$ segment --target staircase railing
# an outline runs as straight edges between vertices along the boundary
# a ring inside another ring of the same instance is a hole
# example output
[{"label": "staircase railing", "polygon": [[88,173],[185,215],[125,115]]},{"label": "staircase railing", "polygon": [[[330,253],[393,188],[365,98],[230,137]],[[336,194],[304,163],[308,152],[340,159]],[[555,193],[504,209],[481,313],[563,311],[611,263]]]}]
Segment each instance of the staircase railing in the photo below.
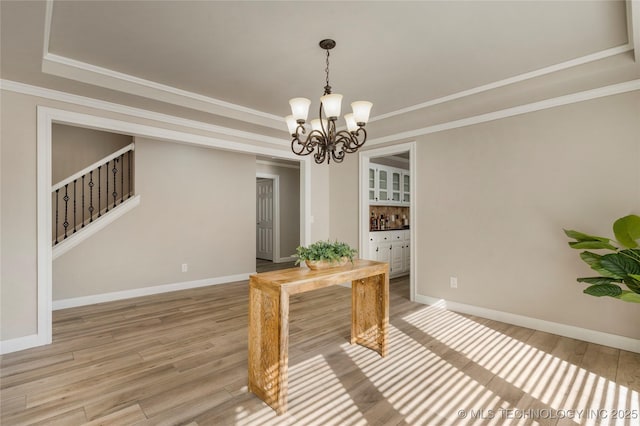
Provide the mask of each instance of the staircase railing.
[{"label": "staircase railing", "polygon": [[112,209],[121,204],[132,196],[134,192],[134,184],[132,173],[134,144],[133,143],[94,163],[80,171],[52,186],[53,224],[53,246],[57,245]]}]

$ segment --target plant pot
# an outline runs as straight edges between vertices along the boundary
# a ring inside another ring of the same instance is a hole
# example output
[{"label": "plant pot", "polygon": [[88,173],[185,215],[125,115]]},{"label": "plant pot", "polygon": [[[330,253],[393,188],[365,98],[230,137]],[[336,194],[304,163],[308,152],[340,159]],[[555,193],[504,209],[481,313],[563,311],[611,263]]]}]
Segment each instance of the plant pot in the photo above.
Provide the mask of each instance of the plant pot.
[{"label": "plant pot", "polygon": [[343,266],[349,261],[349,257],[344,257],[337,261],[325,261],[327,260],[315,261],[305,260],[307,267],[312,270],[318,270],[338,267]]}]

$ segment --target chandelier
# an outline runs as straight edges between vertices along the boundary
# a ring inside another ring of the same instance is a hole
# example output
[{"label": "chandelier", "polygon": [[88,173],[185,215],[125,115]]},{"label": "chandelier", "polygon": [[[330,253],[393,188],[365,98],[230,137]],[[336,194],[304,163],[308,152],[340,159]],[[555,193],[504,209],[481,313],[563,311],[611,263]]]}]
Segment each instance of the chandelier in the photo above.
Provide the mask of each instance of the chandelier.
[{"label": "chandelier", "polygon": [[330,163],[332,159],[338,163],[342,162],[347,153],[354,153],[365,143],[367,136],[364,127],[368,121],[372,103],[365,101],[359,101],[351,103],[353,112],[344,116],[347,130],[336,130],[336,124],[341,112],[342,94],[332,94],[329,82],[329,51],[335,47],[336,41],[329,39],[320,41],[319,46],[326,51],[326,84],[324,88],[324,94],[320,99],[319,118],[311,120],[311,131],[304,137],[307,132],[305,125],[311,101],[305,98],[294,98],[289,101],[293,114],[286,117],[287,126],[292,137],[291,148],[295,154],[303,156],[313,153],[315,162],[319,164],[325,162]]}]

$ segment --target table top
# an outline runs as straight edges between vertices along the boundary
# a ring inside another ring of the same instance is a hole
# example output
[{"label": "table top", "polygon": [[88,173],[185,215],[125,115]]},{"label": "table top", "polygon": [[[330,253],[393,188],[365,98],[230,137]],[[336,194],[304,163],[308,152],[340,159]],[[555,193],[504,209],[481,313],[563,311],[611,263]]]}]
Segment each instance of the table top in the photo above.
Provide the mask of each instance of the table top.
[{"label": "table top", "polygon": [[263,288],[267,287],[279,291],[284,290],[291,294],[298,293],[315,289],[343,283],[376,275],[386,274],[388,278],[389,268],[388,263],[362,259],[354,259],[353,263],[349,262],[345,266],[317,270],[313,270],[306,268],[292,268],[261,273],[250,275],[250,285],[257,286]]}]

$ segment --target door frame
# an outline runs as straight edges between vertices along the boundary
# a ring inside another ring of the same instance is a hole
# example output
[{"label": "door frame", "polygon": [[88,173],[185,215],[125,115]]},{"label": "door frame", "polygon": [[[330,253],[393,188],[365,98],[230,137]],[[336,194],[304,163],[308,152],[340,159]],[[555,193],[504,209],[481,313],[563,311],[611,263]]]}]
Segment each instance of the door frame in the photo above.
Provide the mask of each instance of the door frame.
[{"label": "door frame", "polygon": [[273,224],[272,229],[273,235],[272,242],[273,246],[272,249],[272,263],[280,263],[280,215],[279,192],[279,176],[274,174],[256,172],[256,179],[261,178],[272,180],[273,188],[273,195],[272,199],[273,203],[272,209],[273,213]]},{"label": "door frame", "polygon": [[[52,125],[58,123],[126,134],[136,137],[144,137],[176,143],[213,148],[254,155],[258,154],[300,162],[300,245],[308,245],[311,235],[311,157],[299,157],[289,150],[236,142],[226,138],[204,135],[194,132],[167,129],[159,124],[143,124],[119,119],[107,118],[108,111],[102,106],[107,104],[91,104],[98,115],[94,115],[41,105],[37,106],[36,166],[37,232],[37,308],[36,333],[0,342],[0,352],[7,353],[52,343],[52,255],[51,238],[52,228],[51,217],[52,213],[51,196],[51,159]],[[129,113],[130,119],[135,120],[137,116]],[[192,121],[197,125],[202,123]]]},{"label": "door frame", "polygon": [[366,258],[371,258],[369,251],[369,210],[368,187],[368,172],[371,158],[388,156],[409,151],[409,167],[411,196],[410,203],[410,273],[409,277],[410,285],[410,300],[415,302],[417,275],[416,261],[417,245],[417,214],[416,203],[417,198],[416,183],[417,179],[416,154],[416,142],[414,141],[379,148],[375,148],[359,152],[359,166],[360,170],[359,177],[359,253]]}]

